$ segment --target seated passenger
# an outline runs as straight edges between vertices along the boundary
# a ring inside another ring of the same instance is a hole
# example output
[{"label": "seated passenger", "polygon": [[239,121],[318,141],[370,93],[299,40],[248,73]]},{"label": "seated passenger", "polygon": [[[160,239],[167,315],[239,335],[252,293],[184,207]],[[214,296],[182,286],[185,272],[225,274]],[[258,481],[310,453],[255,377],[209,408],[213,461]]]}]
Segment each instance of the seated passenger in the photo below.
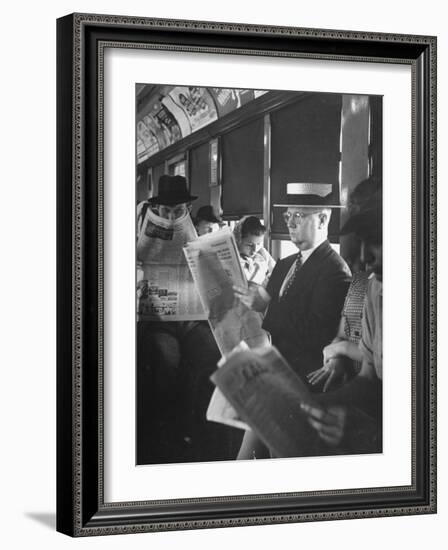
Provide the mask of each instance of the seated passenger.
[{"label": "seated passenger", "polygon": [[243,270],[248,282],[250,282],[262,285],[266,284],[269,277],[275,265],[275,261],[269,253],[263,246],[263,240],[266,229],[257,217],[253,216],[244,216],[236,225],[234,229],[234,234],[240,255],[240,259]]},{"label": "seated passenger", "polygon": [[212,206],[210,205],[206,205],[199,208],[197,212],[195,217],[194,222],[198,236],[217,231],[220,227],[222,220],[219,216],[216,215]]}]

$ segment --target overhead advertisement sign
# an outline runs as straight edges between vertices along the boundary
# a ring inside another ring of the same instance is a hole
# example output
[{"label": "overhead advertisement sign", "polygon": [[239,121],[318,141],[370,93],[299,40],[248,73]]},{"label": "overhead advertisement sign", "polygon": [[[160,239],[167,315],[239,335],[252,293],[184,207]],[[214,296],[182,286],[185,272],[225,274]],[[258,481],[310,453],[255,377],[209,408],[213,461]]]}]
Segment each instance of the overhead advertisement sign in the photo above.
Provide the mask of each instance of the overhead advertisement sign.
[{"label": "overhead advertisement sign", "polygon": [[159,145],[158,141],[156,137],[151,131],[143,120],[137,122],[137,153],[138,161],[141,162],[150,156],[158,152],[159,150]]},{"label": "overhead advertisement sign", "polygon": [[174,102],[184,113],[190,124],[191,132],[194,132],[218,119],[218,114],[213,100],[207,88],[193,87],[183,87],[179,86],[173,88],[168,94]]},{"label": "overhead advertisement sign", "polygon": [[194,87],[196,86],[160,86],[156,95],[149,99],[144,108],[140,109],[141,117],[137,124],[137,153],[138,163],[142,162],[151,156],[196,131],[204,127],[266,93],[266,91],[258,90]]}]

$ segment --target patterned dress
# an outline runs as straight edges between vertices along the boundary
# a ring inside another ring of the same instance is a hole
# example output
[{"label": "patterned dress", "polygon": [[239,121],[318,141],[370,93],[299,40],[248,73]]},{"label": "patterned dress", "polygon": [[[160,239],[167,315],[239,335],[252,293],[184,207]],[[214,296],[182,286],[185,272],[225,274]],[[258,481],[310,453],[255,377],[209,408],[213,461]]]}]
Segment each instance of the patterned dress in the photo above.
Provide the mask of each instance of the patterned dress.
[{"label": "patterned dress", "polygon": [[[369,274],[365,272],[358,272],[353,275],[352,281],[348,290],[343,309],[342,314],[344,321],[344,332],[347,340],[358,345],[361,338],[362,328],[362,318],[363,310],[369,279]],[[354,374],[359,373],[361,366],[361,362],[354,362]]]}]

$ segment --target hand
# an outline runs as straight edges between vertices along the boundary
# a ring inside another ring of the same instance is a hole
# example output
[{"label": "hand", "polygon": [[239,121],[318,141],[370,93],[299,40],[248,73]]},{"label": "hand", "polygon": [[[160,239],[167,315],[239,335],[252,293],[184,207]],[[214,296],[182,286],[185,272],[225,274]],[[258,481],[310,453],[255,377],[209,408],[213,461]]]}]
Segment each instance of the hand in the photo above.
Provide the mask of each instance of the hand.
[{"label": "hand", "polygon": [[234,285],[233,289],[235,297],[244,305],[249,309],[252,309],[256,311],[264,311],[267,305],[268,301],[264,299],[260,293],[260,286],[254,283],[249,283],[248,288],[245,288]]},{"label": "hand", "polygon": [[325,364],[332,359],[336,358],[338,356],[343,355],[347,355],[346,350],[346,340],[338,340],[340,341],[330,343],[330,344],[324,347],[323,352],[323,363]]},{"label": "hand", "polygon": [[321,392],[325,392],[336,387],[342,383],[346,376],[346,369],[343,361],[335,357],[324,364],[324,366],[308,374],[307,379],[312,386],[316,386],[320,383],[325,382]]},{"label": "hand", "polygon": [[254,299],[253,293],[249,291],[249,288],[246,288],[235,285],[233,285],[233,289],[235,297],[242,303],[251,310]]},{"label": "hand", "polygon": [[337,357],[341,357],[342,356],[347,357],[356,362],[362,362],[363,357],[358,345],[353,342],[346,340],[342,339],[342,340],[337,341],[330,344],[323,349],[324,364],[328,361]]},{"label": "hand", "polygon": [[327,409],[324,409],[318,406],[314,406],[302,403],[301,408],[308,417],[308,421],[313,428],[317,431],[319,436],[324,442],[333,447],[339,446],[345,434],[347,412],[345,408],[340,406],[332,406]]}]

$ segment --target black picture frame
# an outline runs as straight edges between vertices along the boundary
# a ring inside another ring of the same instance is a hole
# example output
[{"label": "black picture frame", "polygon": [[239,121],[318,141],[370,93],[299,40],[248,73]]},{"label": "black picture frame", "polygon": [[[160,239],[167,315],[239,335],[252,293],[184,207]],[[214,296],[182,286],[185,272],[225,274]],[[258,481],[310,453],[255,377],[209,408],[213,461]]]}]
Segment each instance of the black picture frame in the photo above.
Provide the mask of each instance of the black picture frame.
[{"label": "black picture frame", "polygon": [[[72,14],[57,20],[57,293],[57,342],[57,530],[72,536],[81,536],[278,523],[436,513],[436,41],[435,37],[281,27],[84,14]],[[153,45],[160,49],[237,53],[336,60],[408,64],[412,70],[412,288],[413,292],[412,349],[412,457],[413,473],[411,486],[298,493],[251,495],[151,502],[151,494],[145,502],[104,502],[102,473],[103,335],[102,283],[103,279],[102,87],[104,46],[111,43],[130,48]]]}]

